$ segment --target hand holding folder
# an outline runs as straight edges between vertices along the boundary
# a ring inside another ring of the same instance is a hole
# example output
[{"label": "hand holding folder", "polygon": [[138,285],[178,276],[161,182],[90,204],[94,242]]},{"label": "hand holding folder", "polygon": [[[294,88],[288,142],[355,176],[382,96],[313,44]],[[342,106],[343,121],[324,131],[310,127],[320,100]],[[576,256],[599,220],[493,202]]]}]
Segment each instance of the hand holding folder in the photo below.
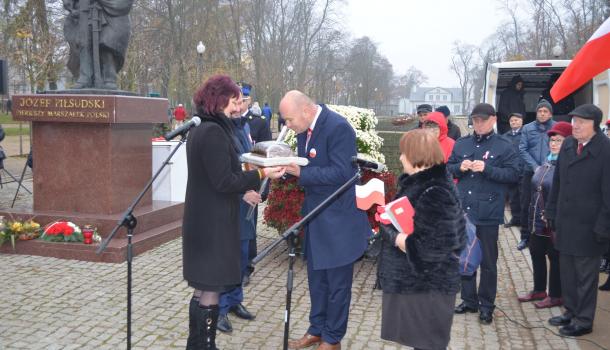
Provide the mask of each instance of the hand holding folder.
[{"label": "hand holding folder", "polygon": [[378,212],[376,216],[377,220],[378,221],[384,224],[391,224],[400,232],[409,235],[413,233],[414,227],[413,218],[415,211],[407,197],[403,196],[391,202],[384,206],[379,206],[377,209]]}]

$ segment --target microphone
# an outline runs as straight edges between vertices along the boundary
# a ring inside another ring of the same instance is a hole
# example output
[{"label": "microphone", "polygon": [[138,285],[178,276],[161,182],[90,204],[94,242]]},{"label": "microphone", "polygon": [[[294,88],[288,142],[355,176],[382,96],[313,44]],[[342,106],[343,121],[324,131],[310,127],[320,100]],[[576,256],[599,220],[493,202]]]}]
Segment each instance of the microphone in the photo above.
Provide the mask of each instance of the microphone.
[{"label": "microphone", "polygon": [[356,164],[362,168],[369,169],[375,172],[379,173],[386,170],[386,168],[384,164],[378,163],[376,162],[363,159],[356,156],[352,156],[352,164]]},{"label": "microphone", "polygon": [[165,134],[164,137],[165,140],[168,141],[174,138],[179,135],[183,135],[188,132],[191,128],[197,126],[201,124],[201,120],[199,116],[194,115],[191,120],[180,127],[172,131]]}]

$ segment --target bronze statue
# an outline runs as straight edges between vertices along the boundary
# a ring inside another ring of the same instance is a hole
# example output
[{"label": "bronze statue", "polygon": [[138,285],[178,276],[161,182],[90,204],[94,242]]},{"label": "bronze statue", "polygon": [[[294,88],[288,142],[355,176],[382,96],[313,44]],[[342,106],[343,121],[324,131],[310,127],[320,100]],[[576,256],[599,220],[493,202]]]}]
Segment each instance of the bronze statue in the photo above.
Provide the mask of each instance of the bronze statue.
[{"label": "bronze statue", "polygon": [[63,6],[69,12],[64,24],[64,33],[70,48],[68,64],[68,68],[74,76],[78,77],[75,87],[77,89],[92,88],[117,90],[117,74],[123,66],[130,36],[130,26],[129,13],[135,0],[63,0]]}]

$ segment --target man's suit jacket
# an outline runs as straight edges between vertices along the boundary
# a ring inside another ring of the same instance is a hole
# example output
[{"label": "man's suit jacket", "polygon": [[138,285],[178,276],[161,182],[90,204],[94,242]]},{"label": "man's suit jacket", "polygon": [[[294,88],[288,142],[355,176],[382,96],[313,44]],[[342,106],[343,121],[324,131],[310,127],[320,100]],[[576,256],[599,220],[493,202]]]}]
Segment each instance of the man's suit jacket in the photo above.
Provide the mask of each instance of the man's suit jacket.
[{"label": "man's suit jacket", "polygon": [[546,205],[545,217],[555,220],[556,228],[555,248],[563,254],[578,256],[598,256],[606,252],[610,238],[610,140],[604,135],[599,130],[585,147],[580,155],[576,154],[578,143],[572,136],[565,139],[562,145],[555,170],[550,195]]},{"label": "man's suit jacket", "polygon": [[[356,167],[350,160],[357,154],[355,132],[347,120],[321,104],[322,111],[317,120],[306,149],[306,132],[297,135],[298,147],[298,156],[309,158],[309,164],[301,168],[299,183],[306,191],[301,214],[305,215],[356,174]],[[371,231],[365,212],[357,209],[355,199],[355,184],[329,205],[310,222],[305,230],[305,238],[311,246],[311,258],[315,270],[328,269],[343,266],[353,262],[361,256],[367,247],[367,239]]]}]

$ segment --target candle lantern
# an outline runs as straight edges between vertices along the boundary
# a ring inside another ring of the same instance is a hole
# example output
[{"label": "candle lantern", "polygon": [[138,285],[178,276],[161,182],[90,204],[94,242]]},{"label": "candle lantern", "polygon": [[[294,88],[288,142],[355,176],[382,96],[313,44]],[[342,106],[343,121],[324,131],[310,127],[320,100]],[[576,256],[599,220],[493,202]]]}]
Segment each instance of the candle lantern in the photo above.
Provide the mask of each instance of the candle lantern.
[{"label": "candle lantern", "polygon": [[84,244],[92,244],[93,240],[94,228],[90,225],[85,225],[82,230]]}]

